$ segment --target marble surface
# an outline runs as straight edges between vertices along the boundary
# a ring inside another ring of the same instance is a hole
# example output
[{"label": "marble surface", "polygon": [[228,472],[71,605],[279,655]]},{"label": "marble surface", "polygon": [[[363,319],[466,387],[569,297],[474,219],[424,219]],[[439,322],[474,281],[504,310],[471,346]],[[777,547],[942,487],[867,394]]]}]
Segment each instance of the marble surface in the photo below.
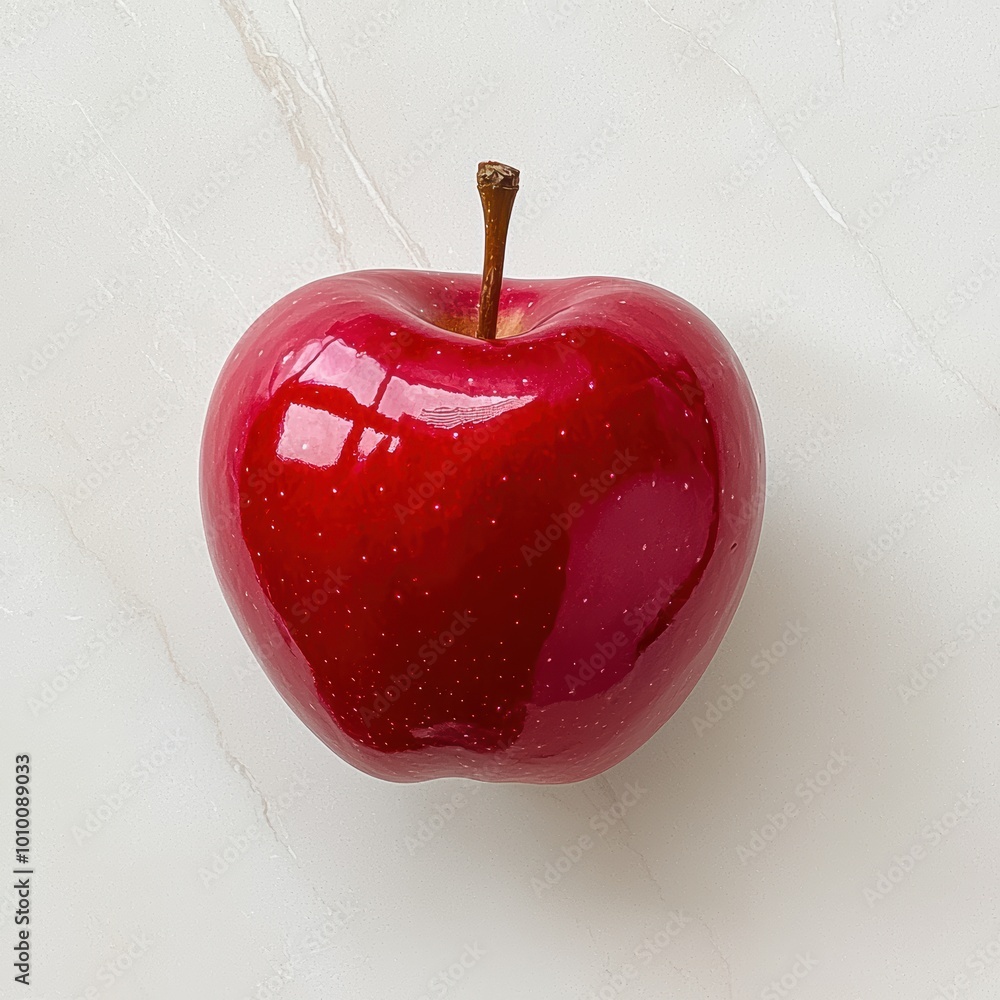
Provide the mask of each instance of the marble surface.
[{"label": "marble surface", "polygon": [[[986,2],[710,0],[537,0],[483,4],[286,0],[20,0],[0,13],[0,92],[4,131],[0,258],[4,279],[0,428],[0,745],[8,792],[0,807],[4,865],[13,855],[13,754],[33,757],[32,987],[19,986],[6,959],[2,997],[257,1000],[343,997],[565,998],[994,998],[1000,978],[998,743],[1000,288],[1000,9]],[[576,786],[388,785],[338,761],[293,717],[252,660],[224,604],[203,547],[196,491],[196,452],[208,394],[225,355],[256,312],[305,280],[344,269],[390,265],[476,270],[482,245],[474,163],[489,156],[518,165],[523,177],[507,261],[510,275],[619,274],[655,281],[697,303],[733,340],[758,394],[768,440],[769,499],[758,560],[732,630],[692,697],[654,740],[604,777]],[[0,891],[0,943],[10,959],[15,901],[12,875]]]}]

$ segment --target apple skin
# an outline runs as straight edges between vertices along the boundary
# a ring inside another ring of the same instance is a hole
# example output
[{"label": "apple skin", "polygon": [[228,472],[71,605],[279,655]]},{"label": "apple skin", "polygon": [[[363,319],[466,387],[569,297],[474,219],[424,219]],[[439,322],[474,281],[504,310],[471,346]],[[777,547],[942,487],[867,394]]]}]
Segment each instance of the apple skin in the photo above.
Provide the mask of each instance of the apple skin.
[{"label": "apple skin", "polygon": [[226,599],[246,640],[281,695],[321,740],[359,770],[404,783],[447,776],[536,783],[572,782],[599,774],[637,749],[674,713],[702,675],[736,611],[758,544],[764,500],[763,432],[753,393],[737,357],[718,329],[691,304],[654,286],[617,277],[504,281],[497,340],[473,337],[481,279],[477,275],[385,270],[347,273],[313,282],[284,297],[249,327],[224,366],[210,402],[201,454],[201,499],[209,550]]}]

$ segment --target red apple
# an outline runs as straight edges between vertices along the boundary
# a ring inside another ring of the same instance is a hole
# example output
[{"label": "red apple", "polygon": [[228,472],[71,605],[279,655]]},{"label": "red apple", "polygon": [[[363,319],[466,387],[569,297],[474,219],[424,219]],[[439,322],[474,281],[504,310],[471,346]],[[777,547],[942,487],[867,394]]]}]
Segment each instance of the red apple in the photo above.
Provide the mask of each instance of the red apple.
[{"label": "red apple", "polygon": [[223,591],[243,634],[280,693],[309,727],[339,755],[367,773],[398,782],[460,775],[492,781],[567,782],[596,775],[640,747],[675,711],[704,672],[736,610],[757,547],[763,507],[763,435],[757,408],[743,368],[719,330],[689,303],[649,284],[609,277],[502,281],[503,243],[518,177],[512,169],[485,163],[479,173],[488,230],[485,276],[386,269],[348,273],[313,282],[279,300],[250,327],[226,362],[210,402],[202,449],[201,492],[209,548]]}]

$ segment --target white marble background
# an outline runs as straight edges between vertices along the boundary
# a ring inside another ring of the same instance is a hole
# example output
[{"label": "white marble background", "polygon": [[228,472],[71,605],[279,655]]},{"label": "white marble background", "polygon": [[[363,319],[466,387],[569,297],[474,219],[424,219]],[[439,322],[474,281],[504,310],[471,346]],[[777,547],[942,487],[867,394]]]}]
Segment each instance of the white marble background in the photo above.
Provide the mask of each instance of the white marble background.
[{"label": "white marble background", "polygon": [[[998,743],[1000,288],[1000,9],[984,0],[642,0],[413,3],[408,0],[11,0],[0,15],[1,202],[0,615],[2,662],[0,865],[12,858],[13,754],[34,758],[33,986],[12,983],[13,890],[0,889],[1,996],[49,1000],[492,998],[995,998],[1000,980]],[[755,385],[768,434],[769,501],[760,552],[742,607],[719,654],[687,704],[645,748],[600,780],[550,789],[443,782],[400,788],[351,771],[295,720],[253,662],[224,604],[200,535],[195,462],[207,395],[225,355],[254,314],[301,282],[342,269],[385,265],[477,270],[482,243],[474,164],[487,156],[519,165],[523,180],[507,262],[510,275],[624,274],[656,281],[694,301],[730,335]],[[610,826],[600,816],[619,801],[626,815]]]}]

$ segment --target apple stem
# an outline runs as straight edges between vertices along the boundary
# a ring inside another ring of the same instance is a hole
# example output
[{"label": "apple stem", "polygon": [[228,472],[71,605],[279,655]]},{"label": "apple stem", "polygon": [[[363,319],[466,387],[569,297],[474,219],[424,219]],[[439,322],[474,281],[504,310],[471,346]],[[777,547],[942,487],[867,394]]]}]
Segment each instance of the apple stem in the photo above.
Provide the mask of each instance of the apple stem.
[{"label": "apple stem", "polygon": [[496,339],[499,302],[502,285],[503,269],[508,228],[513,204],[519,185],[519,170],[501,163],[488,161],[479,163],[477,174],[477,184],[483,207],[485,230],[485,244],[483,273],[478,318],[477,338],[485,340]]}]

